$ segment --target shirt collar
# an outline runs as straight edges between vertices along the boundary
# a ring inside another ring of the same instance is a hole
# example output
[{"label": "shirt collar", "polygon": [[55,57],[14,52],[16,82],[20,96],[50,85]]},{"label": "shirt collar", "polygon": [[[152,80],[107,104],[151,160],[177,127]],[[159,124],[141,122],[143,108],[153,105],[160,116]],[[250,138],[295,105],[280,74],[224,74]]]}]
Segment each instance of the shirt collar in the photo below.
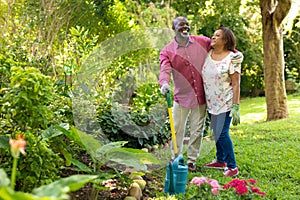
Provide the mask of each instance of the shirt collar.
[{"label": "shirt collar", "polygon": [[[190,43],[194,43],[194,42],[193,38],[189,36],[188,42],[187,43],[185,47],[187,47]],[[179,46],[179,45],[176,41],[174,36],[173,42],[175,46],[176,44],[177,49],[181,47],[182,47],[184,46]]]}]

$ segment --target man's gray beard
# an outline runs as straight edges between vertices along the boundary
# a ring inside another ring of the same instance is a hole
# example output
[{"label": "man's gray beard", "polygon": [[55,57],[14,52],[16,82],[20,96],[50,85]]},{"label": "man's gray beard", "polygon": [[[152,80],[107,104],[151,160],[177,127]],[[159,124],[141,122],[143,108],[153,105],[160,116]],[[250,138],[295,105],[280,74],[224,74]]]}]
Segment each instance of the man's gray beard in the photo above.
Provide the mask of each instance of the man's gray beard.
[{"label": "man's gray beard", "polygon": [[190,37],[189,36],[189,33],[186,34],[180,33],[181,37],[186,38]]}]

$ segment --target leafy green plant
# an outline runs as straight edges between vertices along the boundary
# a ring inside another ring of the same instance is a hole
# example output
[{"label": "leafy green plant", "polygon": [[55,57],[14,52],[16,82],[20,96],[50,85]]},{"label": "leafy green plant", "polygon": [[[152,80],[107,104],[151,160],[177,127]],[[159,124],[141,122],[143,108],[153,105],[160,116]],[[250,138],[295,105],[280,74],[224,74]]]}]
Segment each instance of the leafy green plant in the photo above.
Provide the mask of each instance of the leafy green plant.
[{"label": "leafy green plant", "polygon": [[30,193],[15,191],[10,187],[10,181],[7,175],[3,169],[0,169],[0,177],[1,175],[0,184],[0,199],[7,200],[5,199],[24,200],[65,200],[69,199],[68,193],[76,191],[83,187],[87,183],[92,181],[98,177],[95,175],[73,175],[69,177],[60,179],[49,184],[41,186],[36,188]]},{"label": "leafy green plant", "polygon": [[159,144],[164,144],[168,141],[170,134],[168,134],[165,128],[166,124],[167,118],[163,118],[166,113],[154,112],[151,111],[151,107],[149,112],[137,111],[131,112],[131,109],[124,109],[121,104],[108,105],[102,104],[98,109],[98,119],[102,130],[105,134],[109,140],[116,142],[117,141],[128,141],[127,147],[138,148],[143,148],[146,144],[150,145]]},{"label": "leafy green plant", "polygon": [[53,89],[50,77],[43,75],[38,69],[31,67],[27,67],[23,68],[19,66],[14,66],[11,68],[10,85],[8,88],[3,88],[1,89],[4,94],[3,98],[1,100],[2,105],[1,108],[1,112],[5,113],[4,116],[12,126],[17,126],[19,130],[25,131],[29,128],[46,128],[52,116],[52,112],[46,107],[51,101],[53,97]]},{"label": "leafy green plant", "polygon": [[[48,140],[39,138],[30,132],[26,132],[22,134],[26,137],[27,145],[26,151],[27,151],[26,159],[19,160],[18,169],[16,176],[16,190],[21,191],[27,192],[38,186],[50,183],[60,178],[59,167],[62,165],[63,161],[58,154],[54,153],[49,147]],[[5,169],[6,173],[11,173],[12,169],[10,165],[13,161],[10,156],[8,143],[9,137],[3,135],[0,139],[2,144],[6,144],[1,146],[0,145],[1,158],[1,162],[0,167]],[[15,134],[21,133],[20,131]]]},{"label": "leafy green plant", "polygon": [[160,162],[151,154],[141,150],[137,149],[128,148],[122,147],[128,142],[124,141],[112,142],[101,146],[100,142],[91,135],[85,133],[78,130],[74,127],[72,127],[68,130],[61,127],[56,126],[57,129],[74,141],[83,147],[91,157],[94,162],[94,171],[99,170],[101,166],[104,166],[108,161],[112,161],[117,163],[122,164],[146,171],[147,169],[146,163],[160,164]]},{"label": "leafy green plant", "polygon": [[[109,164],[110,167],[117,168],[115,164],[121,165],[130,166],[136,169],[147,171],[147,164],[160,164],[160,161],[156,159],[153,155],[144,151],[138,149],[126,148],[123,146],[128,142],[124,141],[113,142],[106,144],[102,145],[96,138],[79,130],[74,127],[69,128],[66,126],[54,126],[51,130],[45,132],[44,137],[49,139],[63,134],[76,143],[82,147],[89,155],[92,161],[92,166],[87,166],[83,163],[79,161],[70,154],[64,154],[66,161],[72,164],[82,171],[88,174],[98,174],[98,179],[94,181],[93,189],[91,193],[91,198],[96,198],[98,193],[97,192],[98,189],[102,189],[101,182],[101,174],[103,178],[107,178],[107,176],[103,177],[102,167]],[[113,171],[109,176],[113,177],[121,174],[117,173],[117,171]]]},{"label": "leafy green plant", "polygon": [[[17,172],[17,190],[28,191],[39,185],[49,183],[59,178],[59,171],[58,167],[63,162],[59,155],[53,152],[49,147],[47,140],[41,138],[39,134],[39,130],[46,128],[49,124],[53,115],[52,111],[48,109],[48,105],[52,101],[54,94],[51,79],[41,73],[37,68],[19,65],[11,67],[10,83],[7,88],[2,88],[1,93],[3,98],[0,99],[1,103],[0,107],[1,111],[1,124],[2,128],[0,133],[5,142],[8,140],[4,137],[15,137],[18,133],[22,132],[27,139],[28,144],[27,148],[28,154],[27,159],[21,160],[18,167],[20,171]],[[2,159],[0,166],[10,172],[10,168],[9,164],[11,160],[7,146],[3,146],[0,150],[1,151]]]},{"label": "leafy green plant", "polygon": [[0,183],[0,199],[5,199],[3,200],[10,199],[23,200],[53,199],[60,200],[65,199],[69,199],[68,192],[75,191],[81,188],[85,183],[89,182],[98,176],[84,175],[77,175],[66,178],[53,182],[48,185],[44,185],[40,187],[33,190],[31,194],[30,193],[18,192],[15,191],[16,178],[17,170],[18,160],[21,154],[19,153],[26,154],[25,150],[26,142],[23,135],[17,135],[16,139],[10,139],[9,142],[10,146],[11,154],[13,158],[13,165],[11,175],[11,181],[7,176],[7,175],[3,169],[0,169],[0,174],[1,178]]}]

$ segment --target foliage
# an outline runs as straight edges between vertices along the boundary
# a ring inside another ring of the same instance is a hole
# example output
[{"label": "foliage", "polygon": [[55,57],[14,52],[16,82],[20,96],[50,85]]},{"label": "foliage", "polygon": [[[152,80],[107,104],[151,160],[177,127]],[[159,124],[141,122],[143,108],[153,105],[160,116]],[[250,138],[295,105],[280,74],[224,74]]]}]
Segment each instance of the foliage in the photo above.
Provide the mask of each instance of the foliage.
[{"label": "foliage", "polygon": [[0,88],[5,88],[9,86],[11,72],[10,71],[11,65],[12,67],[15,63],[15,62],[12,57],[12,55],[7,52],[5,48],[0,48]]},{"label": "foliage", "polygon": [[61,56],[57,56],[57,61],[56,65],[57,65],[56,71],[57,75],[56,88],[57,92],[62,92],[64,95],[69,96],[67,95],[73,88],[73,82],[82,64],[81,62],[93,49],[96,45],[99,35],[95,35],[91,34],[89,30],[84,27],[77,26],[70,28],[66,37],[63,43],[63,47]]},{"label": "foliage", "polygon": [[[32,189],[39,184],[43,184],[51,182],[59,177],[57,166],[62,162],[59,156],[52,151],[49,147],[47,141],[40,139],[38,132],[40,130],[47,127],[50,122],[52,115],[52,111],[48,109],[48,105],[53,98],[53,88],[50,78],[42,74],[38,69],[20,65],[23,63],[18,63],[18,65],[11,68],[10,83],[7,88],[2,88],[3,99],[1,97],[1,119],[2,129],[1,133],[3,141],[6,141],[5,136],[9,134],[12,138],[21,131],[24,133],[27,139],[28,143],[27,151],[30,153],[26,160],[20,161],[19,168],[23,173],[18,172],[18,178],[17,182],[18,190],[28,190]],[[7,146],[3,146],[5,149],[1,149],[2,157],[1,166],[6,168],[7,171],[11,170],[9,165],[10,158],[8,154]]]},{"label": "foliage", "polygon": [[120,141],[124,140],[128,141],[128,147],[139,148],[144,148],[146,143],[151,145],[158,144],[165,144],[169,140],[169,136],[166,132],[165,126],[164,122],[168,119],[162,116],[158,113],[146,114],[140,111],[131,112],[119,106],[115,105],[114,107],[109,105],[101,105],[98,110],[99,122],[102,130],[110,141]]},{"label": "foliage", "polygon": [[60,200],[69,199],[68,193],[79,190],[82,187],[88,182],[90,182],[98,176],[86,175],[75,175],[65,178],[60,179],[47,185],[45,185],[35,188],[32,193],[18,192],[13,190],[9,187],[10,181],[7,176],[4,170],[0,169],[1,180],[0,181],[0,199],[33,200]]},{"label": "foliage", "polygon": [[1,180],[0,181],[0,199],[43,199],[69,199],[67,193],[78,190],[86,183],[96,178],[98,176],[77,175],[66,178],[53,182],[48,185],[44,185],[39,188],[35,188],[32,193],[32,194],[20,192],[16,192],[15,190],[16,176],[18,161],[21,152],[24,156],[26,154],[25,149],[27,143],[23,134],[18,134],[15,139],[10,139],[9,142],[11,153],[12,158],[13,156],[13,165],[11,173],[11,180],[8,179],[7,175],[3,169],[0,169]]},{"label": "foliage", "polygon": [[[26,150],[27,154],[26,158],[19,161],[16,184],[17,188],[15,189],[22,191],[30,191],[34,188],[40,185],[47,184],[60,177],[59,171],[59,167],[62,163],[62,161],[58,154],[56,154],[50,149],[48,144],[46,140],[42,140],[37,137],[33,134],[27,131],[24,135],[26,136],[27,146]],[[9,152],[9,148],[4,147],[6,148],[0,149],[2,156],[1,160],[2,160],[0,167],[5,169],[7,173],[10,172],[11,168],[9,164],[12,162]],[[6,142],[6,138],[1,138],[4,139]]]},{"label": "foliage", "polygon": [[147,169],[146,163],[160,164],[160,163],[153,155],[141,150],[126,148],[122,147],[128,142],[121,141],[117,142],[113,142],[103,145],[101,145],[99,141],[92,136],[78,130],[74,127],[71,127],[69,131],[62,127],[57,126],[56,128],[60,133],[57,134],[64,134],[72,140],[74,141],[84,148],[91,157],[94,163],[93,162],[94,167],[93,168],[95,173],[97,171],[109,161],[112,161],[117,163],[122,164],[146,171]]},{"label": "foliage", "polygon": [[286,80],[290,80],[296,83],[300,83],[300,61],[299,57],[297,53],[300,49],[300,36],[296,29],[297,29],[297,23],[299,24],[300,19],[298,18],[293,24],[293,29],[290,34],[285,34],[284,37],[284,53],[286,65],[285,70],[285,76]]},{"label": "foliage", "polygon": [[52,100],[53,96],[53,89],[52,84],[50,78],[42,74],[35,68],[31,67],[27,67],[23,68],[19,66],[15,66],[11,68],[11,72],[10,83],[9,88],[2,88],[1,90],[4,94],[2,100],[1,112],[5,113],[5,117],[9,123],[13,126],[17,126],[19,130],[25,131],[29,128],[43,128],[47,127],[52,116],[52,112],[48,110],[47,105]]}]

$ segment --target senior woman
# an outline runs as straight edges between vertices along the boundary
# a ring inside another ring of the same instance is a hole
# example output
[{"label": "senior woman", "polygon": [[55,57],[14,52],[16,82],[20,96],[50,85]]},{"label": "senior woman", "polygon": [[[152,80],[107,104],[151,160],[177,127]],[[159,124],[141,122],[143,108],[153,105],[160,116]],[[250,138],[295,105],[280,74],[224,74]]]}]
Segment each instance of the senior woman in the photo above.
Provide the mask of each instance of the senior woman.
[{"label": "senior woman", "polygon": [[[203,67],[202,74],[207,106],[207,108],[209,115],[216,145],[216,160],[211,163],[203,165],[206,167],[211,168],[224,169],[224,175],[227,177],[236,176],[239,172],[235,158],[233,146],[230,136],[229,131],[231,120],[233,125],[236,125],[240,123],[239,109],[240,89],[240,83],[241,63],[243,59],[242,53],[235,50],[236,41],[234,33],[228,27],[219,27],[215,32],[211,40],[211,44],[212,48],[209,52]],[[232,61],[232,58],[238,56],[235,54],[239,54],[240,59]]]}]

